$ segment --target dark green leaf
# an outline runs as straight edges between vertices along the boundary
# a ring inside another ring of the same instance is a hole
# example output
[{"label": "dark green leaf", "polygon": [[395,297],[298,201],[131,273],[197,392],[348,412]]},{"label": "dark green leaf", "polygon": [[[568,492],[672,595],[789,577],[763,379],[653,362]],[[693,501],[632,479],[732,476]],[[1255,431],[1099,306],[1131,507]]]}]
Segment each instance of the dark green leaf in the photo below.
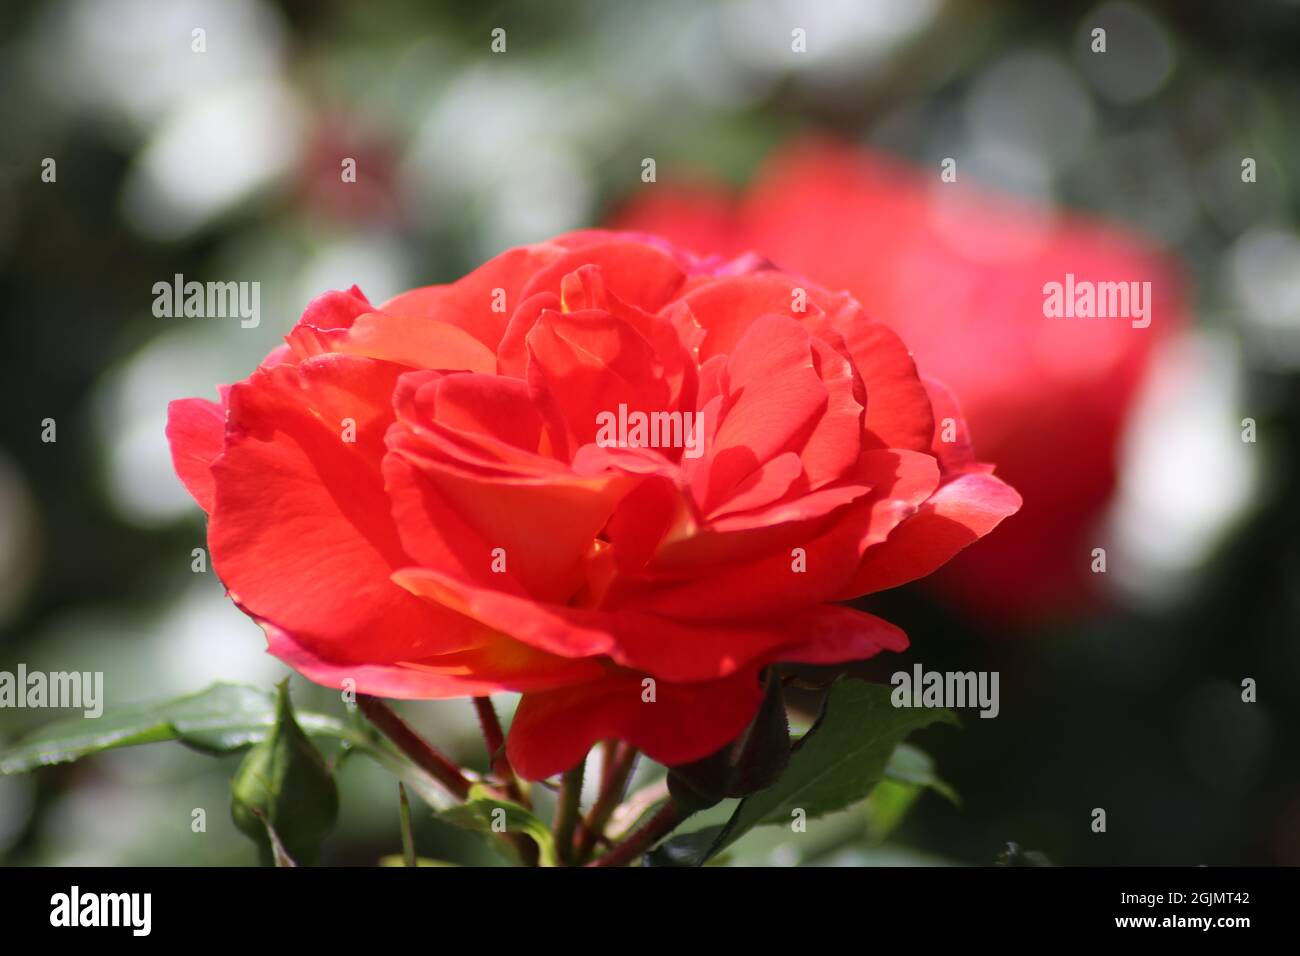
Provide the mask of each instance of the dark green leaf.
[{"label": "dark green leaf", "polygon": [[850,805],[864,798],[884,776],[887,765],[898,744],[911,732],[935,722],[958,723],[951,711],[925,708],[896,708],[890,703],[891,688],[843,679],[833,686],[814,725],[799,741],[781,778],[771,787],[743,799],[725,825],[710,843],[692,833],[675,839],[655,852],[658,865],[701,865],[756,826],[768,823],[789,825],[798,809],[809,819]]},{"label": "dark green leaf", "polygon": [[725,828],[720,824],[677,836],[661,844],[645,856],[644,861],[645,865],[655,867],[683,867],[698,866],[708,859],[712,848]]},{"label": "dark green leaf", "polygon": [[[236,751],[265,739],[275,724],[276,696],[259,688],[220,682],[200,692],[166,702],[127,708],[97,719],[75,718],[42,727],[16,746],[0,754],[0,775],[24,772],[42,766],[73,761],[106,750],[133,745],[177,740],[204,752],[221,753]],[[299,725],[310,735],[331,737],[358,744],[366,743],[355,729],[325,714],[305,713],[298,715]]]}]

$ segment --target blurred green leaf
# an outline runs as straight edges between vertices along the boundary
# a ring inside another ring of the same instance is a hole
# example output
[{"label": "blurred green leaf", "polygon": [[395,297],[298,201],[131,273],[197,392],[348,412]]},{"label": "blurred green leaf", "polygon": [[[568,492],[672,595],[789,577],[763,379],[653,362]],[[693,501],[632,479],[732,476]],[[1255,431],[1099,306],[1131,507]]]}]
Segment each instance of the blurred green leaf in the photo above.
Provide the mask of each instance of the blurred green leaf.
[{"label": "blurred green leaf", "polygon": [[[767,823],[788,825],[798,809],[810,819],[848,806],[864,798],[882,779],[899,743],[911,732],[936,722],[959,723],[952,711],[928,708],[896,708],[890,703],[891,688],[844,679],[833,686],[814,725],[798,742],[785,773],[774,785],[742,800],[727,823],[715,832],[712,840],[695,833],[675,838],[651,854],[655,865],[701,865],[755,827]],[[897,773],[923,774],[924,768],[909,754],[897,766]]]},{"label": "blurred green leaf", "polygon": [[317,858],[321,841],[333,826],[338,815],[338,792],[333,776],[320,753],[295,720],[286,678],[278,687],[275,722],[271,733],[250,749],[231,781],[232,817],[237,827],[257,843],[266,861],[282,865],[286,855],[293,861],[312,864]]},{"label": "blurred green leaf", "polygon": [[868,835],[872,843],[881,843],[895,830],[924,790],[920,785],[896,781],[887,778],[875,787],[865,802],[863,807],[866,817]]},{"label": "blurred green leaf", "polygon": [[535,841],[539,849],[541,866],[556,866],[556,850],[554,840],[549,827],[529,810],[516,803],[497,799],[479,784],[471,788],[467,802],[435,814],[438,819],[464,829],[485,833],[525,834]]},{"label": "blurred green leaf", "polygon": [[869,794],[863,806],[866,815],[868,836],[875,843],[883,842],[896,828],[916,801],[926,789],[934,790],[956,805],[960,805],[960,798],[950,785],[936,775],[933,760],[928,754],[909,744],[903,742],[895,749],[885,770],[884,778]]},{"label": "blurred green leaf", "polygon": [[884,775],[887,780],[914,785],[935,790],[955,805],[960,805],[961,801],[960,797],[952,787],[936,775],[934,762],[932,757],[912,744],[902,743],[895,748],[885,769]]},{"label": "blurred green leaf", "polygon": [[[44,726],[14,747],[0,754],[0,775],[26,772],[41,766],[69,762],[110,749],[141,744],[176,740],[202,751],[216,754],[233,752],[265,740],[276,723],[276,695],[259,688],[228,683],[218,683],[197,693],[165,702],[132,707],[97,719],[76,718]],[[304,713],[298,715],[298,723],[308,735],[331,737],[359,746],[369,746],[369,741],[354,728],[327,714]]]}]

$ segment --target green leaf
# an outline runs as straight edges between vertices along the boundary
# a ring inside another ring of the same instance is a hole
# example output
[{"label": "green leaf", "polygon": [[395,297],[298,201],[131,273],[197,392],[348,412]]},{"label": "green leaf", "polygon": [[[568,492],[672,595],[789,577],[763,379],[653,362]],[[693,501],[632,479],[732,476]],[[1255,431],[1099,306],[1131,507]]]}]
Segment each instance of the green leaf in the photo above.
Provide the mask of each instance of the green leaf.
[{"label": "green leaf", "polygon": [[[175,740],[208,753],[234,752],[264,740],[275,725],[276,705],[275,695],[259,688],[219,682],[197,693],[165,702],[128,708],[97,719],[76,718],[44,726],[13,748],[0,753],[0,775],[26,772],[38,767],[74,761],[93,754],[120,747]],[[333,737],[359,746],[368,743],[355,728],[331,716],[317,713],[298,714],[299,725],[309,735]]]},{"label": "green leaf", "polygon": [[947,710],[923,708],[896,708],[890,703],[891,688],[843,679],[833,686],[815,723],[797,744],[785,773],[773,786],[745,798],[711,842],[694,834],[676,838],[654,852],[657,865],[701,865],[755,827],[767,823],[789,825],[795,810],[802,810],[808,819],[849,806],[864,798],[881,780],[898,744],[911,732],[936,722],[958,724],[956,716]]},{"label": "green leaf", "polygon": [[337,787],[324,759],[297,723],[293,711],[286,678],[278,687],[276,718],[272,732],[249,750],[231,782],[233,819],[237,827],[257,843],[266,862],[273,860],[280,866],[283,856],[304,863],[312,863],[317,858],[321,841],[334,825],[338,811]]},{"label": "green leaf", "polygon": [[532,838],[538,846],[542,866],[556,866],[556,847],[550,828],[530,811],[519,804],[494,798],[481,784],[471,787],[467,802],[435,814],[438,819],[464,829],[485,833],[522,833]]}]

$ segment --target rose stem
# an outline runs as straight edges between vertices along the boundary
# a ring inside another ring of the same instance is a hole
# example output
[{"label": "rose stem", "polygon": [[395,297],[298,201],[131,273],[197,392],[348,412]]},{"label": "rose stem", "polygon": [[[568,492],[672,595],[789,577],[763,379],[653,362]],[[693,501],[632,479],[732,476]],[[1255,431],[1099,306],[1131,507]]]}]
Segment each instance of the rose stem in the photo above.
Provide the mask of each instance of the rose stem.
[{"label": "rose stem", "polygon": [[586,863],[602,835],[611,815],[621,801],[638,756],[637,748],[623,742],[607,742],[603,753],[602,782],[599,795],[582,826],[578,844],[577,863]]},{"label": "rose stem", "polygon": [[[470,780],[464,776],[459,767],[421,738],[381,699],[358,694],[357,702],[364,715],[377,727],[411,760],[438,780],[445,788],[462,801],[468,797],[471,786]],[[537,866],[539,852],[535,842],[525,834],[507,833],[502,835],[503,840],[513,847],[525,866]]]},{"label": "rose stem", "polygon": [[606,853],[587,865],[591,867],[610,867],[627,865],[635,860],[651,846],[690,816],[690,811],[684,809],[670,798],[648,822],[621,842],[615,845]]},{"label": "rose stem", "polygon": [[574,860],[574,834],[580,811],[580,803],[585,765],[585,758],[563,775],[557,801],[553,830],[557,857],[561,865],[572,865]]},{"label": "rose stem", "polygon": [[410,807],[404,784],[399,780],[398,784],[399,792],[399,818],[404,867],[418,867],[418,862],[415,849],[412,829]]},{"label": "rose stem", "polygon": [[462,801],[467,798],[471,785],[458,766],[418,735],[383,700],[367,695],[358,695],[357,704],[364,715],[409,758],[441,783],[445,788]]},{"label": "rose stem", "polygon": [[504,787],[506,795],[512,800],[531,809],[531,802],[522,790],[511,766],[505,750],[504,735],[498,716],[489,696],[473,697],[475,707],[493,771]]}]

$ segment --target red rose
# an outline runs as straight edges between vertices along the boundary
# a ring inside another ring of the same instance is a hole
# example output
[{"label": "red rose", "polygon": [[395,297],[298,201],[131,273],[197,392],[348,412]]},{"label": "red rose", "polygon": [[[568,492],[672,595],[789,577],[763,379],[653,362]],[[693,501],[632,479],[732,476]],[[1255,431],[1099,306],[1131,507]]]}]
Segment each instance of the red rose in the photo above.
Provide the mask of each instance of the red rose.
[{"label": "red rose", "polygon": [[[725,254],[754,249],[782,267],[851,293],[867,310],[904,336],[922,372],[946,382],[961,398],[981,455],[997,462],[1000,474],[1024,495],[1024,511],[985,546],[955,561],[936,579],[969,608],[993,617],[1022,616],[1079,604],[1087,597],[1096,526],[1114,487],[1121,434],[1159,340],[1183,324],[1182,290],[1175,267],[1130,233],[958,182],[944,183],[938,169],[920,170],[855,147],[813,140],[776,153],[739,201],[728,188],[706,183],[649,187],[613,219],[616,226],[651,231],[698,252]],[[1088,282],[1149,281],[1153,305],[1145,329],[1120,319],[1046,318],[1044,284],[1064,281],[1067,274]]]},{"label": "red rose", "polygon": [[435,698],[522,691],[507,747],[519,773],[537,779],[570,768],[600,739],[624,739],[670,766],[710,754],[742,732],[760,704],[759,669],[776,661],[833,663],[906,647],[905,635],[880,618],[833,603],[926,575],[1018,508],[1018,495],[972,458],[962,425],[952,443],[939,441],[935,422],[960,417],[945,391],[920,379],[898,336],[866,316],[855,301],[745,259],[704,262],[644,236],[589,231],[506,252],[454,284],[413,290],[376,308],[357,290],[327,293],[313,301],[283,347],[216,403],[190,398],[170,405],[168,431],[177,472],[207,514],[213,564],[237,604],[266,630],[270,651],[316,682],[386,697]]}]

